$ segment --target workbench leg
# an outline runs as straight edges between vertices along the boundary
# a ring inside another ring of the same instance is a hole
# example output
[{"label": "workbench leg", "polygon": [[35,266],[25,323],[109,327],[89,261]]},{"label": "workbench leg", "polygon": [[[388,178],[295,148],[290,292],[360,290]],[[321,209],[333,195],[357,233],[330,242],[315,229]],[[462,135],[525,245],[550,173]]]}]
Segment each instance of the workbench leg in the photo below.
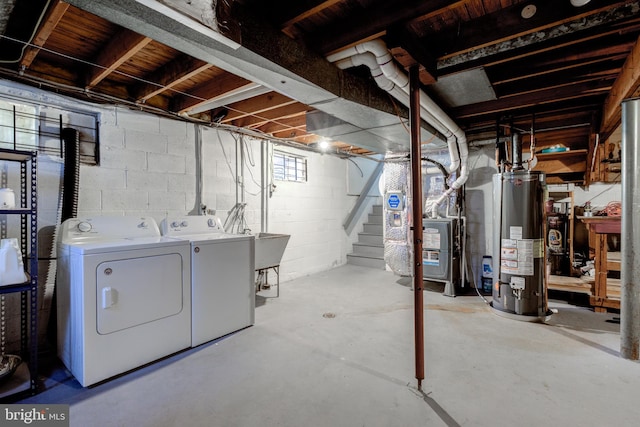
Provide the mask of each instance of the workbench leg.
[{"label": "workbench leg", "polygon": [[[607,267],[607,234],[597,233],[596,236],[595,261],[595,269],[596,273],[595,282],[595,290],[594,295],[595,299],[600,301],[607,298],[607,276],[608,272]],[[606,312],[606,308],[600,307],[595,307],[595,312]]]}]

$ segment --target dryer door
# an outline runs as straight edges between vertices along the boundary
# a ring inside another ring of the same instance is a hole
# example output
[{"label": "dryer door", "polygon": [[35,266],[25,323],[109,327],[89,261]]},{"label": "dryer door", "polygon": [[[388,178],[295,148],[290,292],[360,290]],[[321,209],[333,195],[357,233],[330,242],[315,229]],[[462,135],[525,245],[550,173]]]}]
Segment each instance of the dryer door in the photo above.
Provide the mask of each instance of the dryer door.
[{"label": "dryer door", "polygon": [[104,335],[130,328],[180,313],[183,308],[183,304],[182,259],[180,255],[175,253],[155,256],[106,261],[98,264],[96,271],[96,324],[98,333]]}]

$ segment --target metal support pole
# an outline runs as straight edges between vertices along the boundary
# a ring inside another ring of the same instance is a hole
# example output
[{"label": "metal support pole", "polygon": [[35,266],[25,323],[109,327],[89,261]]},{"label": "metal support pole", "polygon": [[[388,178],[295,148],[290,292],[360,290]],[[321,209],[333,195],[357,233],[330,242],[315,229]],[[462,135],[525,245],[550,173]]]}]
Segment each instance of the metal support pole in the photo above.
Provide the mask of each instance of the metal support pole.
[{"label": "metal support pole", "polygon": [[261,196],[261,232],[269,232],[268,227],[269,223],[268,218],[268,206],[270,191],[270,173],[269,163],[270,161],[268,141],[263,141],[261,144],[261,189],[262,187]]},{"label": "metal support pole", "polygon": [[637,280],[640,275],[640,215],[636,215],[640,210],[640,151],[638,147],[640,143],[640,99],[625,100],[622,104],[622,205],[621,232],[621,252],[622,256],[621,271],[621,323],[620,327],[621,345],[621,356],[626,359],[636,360],[640,359],[640,284]]},{"label": "metal support pole", "polygon": [[420,104],[419,67],[415,65],[410,68],[410,119],[411,141],[412,213],[413,218],[414,276],[414,317],[416,378],[418,382],[418,390],[421,390],[422,382],[424,378],[424,315],[423,292],[423,265],[422,260],[423,234],[422,184],[420,118]]}]

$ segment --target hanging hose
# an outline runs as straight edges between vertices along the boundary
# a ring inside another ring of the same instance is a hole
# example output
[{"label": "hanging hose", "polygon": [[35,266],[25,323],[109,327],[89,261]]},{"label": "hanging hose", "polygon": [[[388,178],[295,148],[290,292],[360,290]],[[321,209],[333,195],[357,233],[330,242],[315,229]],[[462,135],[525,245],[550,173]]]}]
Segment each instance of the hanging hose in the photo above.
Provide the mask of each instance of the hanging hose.
[{"label": "hanging hose", "polygon": [[80,152],[80,132],[72,128],[64,128],[62,131],[62,138],[64,142],[64,170],[62,194],[63,198],[61,222],[77,216],[79,184]]},{"label": "hanging hose", "polygon": [[72,128],[63,128],[61,132],[61,137],[63,144],[64,161],[62,186],[61,191],[61,203],[59,200],[58,215],[52,238],[52,242],[46,281],[45,288],[53,287],[50,310],[49,309],[50,317],[47,333],[52,343],[55,343],[57,339],[57,328],[56,324],[57,312],[56,296],[57,250],[57,242],[59,225],[66,220],[77,216],[79,185],[80,155],[80,132]]}]

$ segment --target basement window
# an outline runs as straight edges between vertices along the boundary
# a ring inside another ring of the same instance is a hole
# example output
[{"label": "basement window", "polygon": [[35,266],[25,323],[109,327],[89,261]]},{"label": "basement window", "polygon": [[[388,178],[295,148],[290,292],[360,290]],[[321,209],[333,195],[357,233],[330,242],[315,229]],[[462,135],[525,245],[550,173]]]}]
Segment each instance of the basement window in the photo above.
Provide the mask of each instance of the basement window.
[{"label": "basement window", "polygon": [[307,182],[307,162],[306,158],[279,151],[273,151],[273,174],[274,180],[300,182]]},{"label": "basement window", "polygon": [[81,163],[96,165],[98,161],[98,114],[79,111],[74,111],[46,105],[36,105],[11,99],[0,98],[0,148],[11,150],[34,151],[43,154],[48,154],[63,157],[63,141],[61,135],[62,129],[71,128],[78,131]]}]

